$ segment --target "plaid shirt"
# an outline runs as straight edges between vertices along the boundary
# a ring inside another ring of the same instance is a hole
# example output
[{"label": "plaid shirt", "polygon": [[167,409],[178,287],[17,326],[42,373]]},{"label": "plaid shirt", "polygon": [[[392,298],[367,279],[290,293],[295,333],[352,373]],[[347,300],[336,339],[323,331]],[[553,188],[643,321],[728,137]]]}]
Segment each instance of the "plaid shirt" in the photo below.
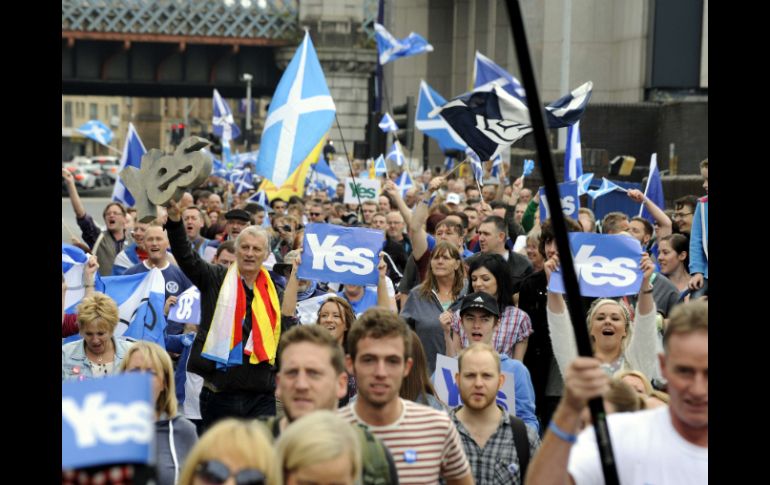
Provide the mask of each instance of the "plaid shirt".
[{"label": "plaid shirt", "polygon": [[[533,332],[531,321],[529,315],[515,306],[509,305],[505,309],[500,318],[498,326],[493,336],[492,345],[498,353],[506,353],[513,359],[513,348],[515,344],[529,337]],[[467,336],[462,328],[459,309],[452,316],[451,328],[460,336],[462,348],[468,347],[469,343]]]},{"label": "plaid shirt", "polygon": [[[478,446],[456,414],[463,406],[460,406],[450,412],[450,417],[455,425],[460,436],[466,455],[471,466],[473,477],[476,485],[521,485],[523,481],[519,469],[519,461],[516,451],[513,434],[513,430],[509,420],[509,415],[503,411],[498,427],[482,448]],[[530,451],[530,464],[540,444],[537,432],[530,426],[526,426]]]}]

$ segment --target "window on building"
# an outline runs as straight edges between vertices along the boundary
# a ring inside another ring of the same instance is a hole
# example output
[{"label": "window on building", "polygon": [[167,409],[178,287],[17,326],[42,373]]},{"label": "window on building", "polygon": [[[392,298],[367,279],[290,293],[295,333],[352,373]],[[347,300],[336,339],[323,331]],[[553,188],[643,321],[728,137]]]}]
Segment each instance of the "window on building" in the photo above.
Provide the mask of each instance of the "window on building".
[{"label": "window on building", "polygon": [[90,103],[89,108],[89,119],[98,119],[98,105],[95,103]]},{"label": "window on building", "polygon": [[76,115],[79,119],[80,118],[84,117],[84,103],[82,102],[77,102],[76,105]]},{"label": "window on building", "polygon": [[73,123],[72,102],[66,101],[64,104],[64,127],[72,127]]},{"label": "window on building", "polygon": [[112,104],[111,107],[111,115],[114,116],[118,116],[118,105],[116,104]]}]

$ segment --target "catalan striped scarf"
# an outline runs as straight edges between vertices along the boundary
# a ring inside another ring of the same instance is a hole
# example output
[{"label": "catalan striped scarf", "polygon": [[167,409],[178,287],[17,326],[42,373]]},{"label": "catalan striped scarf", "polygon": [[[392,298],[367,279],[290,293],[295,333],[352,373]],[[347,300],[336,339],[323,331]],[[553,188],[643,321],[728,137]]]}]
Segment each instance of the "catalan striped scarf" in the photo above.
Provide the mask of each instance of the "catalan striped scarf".
[{"label": "catalan striped scarf", "polygon": [[229,268],[220,290],[210,328],[202,352],[202,357],[215,361],[219,370],[242,364],[242,357],[244,353],[250,356],[249,363],[254,365],[268,360],[271,365],[275,363],[275,358],[280,337],[279,302],[275,287],[267,271],[262,267],[254,284],[254,295],[251,306],[252,316],[252,330],[244,345],[242,332],[243,324],[246,314],[246,297],[236,262]]}]

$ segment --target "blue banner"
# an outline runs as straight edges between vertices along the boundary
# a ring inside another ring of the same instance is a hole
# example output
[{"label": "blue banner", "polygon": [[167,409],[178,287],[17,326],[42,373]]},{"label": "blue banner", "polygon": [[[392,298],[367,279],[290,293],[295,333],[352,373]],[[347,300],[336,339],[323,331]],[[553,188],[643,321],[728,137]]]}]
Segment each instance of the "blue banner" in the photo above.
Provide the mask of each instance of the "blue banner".
[{"label": "blue banner", "polygon": [[[578,192],[578,181],[571,181],[559,184],[558,187],[562,210],[565,216],[570,217],[577,220],[580,206]],[[546,198],[544,187],[539,188],[540,200],[540,220],[543,221],[549,218],[550,214],[548,204]]]},{"label": "blue banner", "polygon": [[[620,296],[637,294],[641,286],[643,274],[639,267],[642,256],[641,243],[632,237],[623,235],[608,235],[578,232],[570,232],[569,236],[575,268],[578,278],[581,296],[612,298]],[[552,273],[548,290],[557,293],[565,293],[562,276],[560,270]]]},{"label": "blue banner", "polygon": [[152,459],[152,447],[155,431],[150,374],[132,373],[81,381],[62,382],[62,469],[71,469],[101,465],[124,463],[150,463]]},{"label": "blue banner", "polygon": [[196,286],[192,286],[179,295],[176,303],[170,306],[167,320],[179,323],[200,325],[200,292]]},{"label": "blue banner", "polygon": [[319,281],[359,285],[377,285],[379,276],[377,266],[383,242],[382,231],[371,229],[347,227],[322,223],[311,223],[306,226],[303,243],[302,261],[297,272],[299,278]]}]

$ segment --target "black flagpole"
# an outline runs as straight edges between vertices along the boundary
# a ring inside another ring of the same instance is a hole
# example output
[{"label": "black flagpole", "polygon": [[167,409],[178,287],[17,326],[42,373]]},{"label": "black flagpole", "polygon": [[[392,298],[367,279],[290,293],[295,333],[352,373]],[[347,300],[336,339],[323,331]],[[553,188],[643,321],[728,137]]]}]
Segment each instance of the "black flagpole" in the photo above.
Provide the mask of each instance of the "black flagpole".
[{"label": "black flagpole", "polygon": [[[593,354],[585,321],[585,315],[570,249],[564,213],[556,209],[561,207],[551,153],[545,126],[543,110],[537,89],[519,2],[515,0],[506,0],[514,42],[524,87],[541,170],[543,176],[548,206],[553,208],[550,212],[560,259],[560,264],[566,292],[568,308],[574,330],[579,355],[592,357]],[[620,485],[606,421],[606,416],[601,398],[594,398],[589,403],[598,445],[606,485]]]}]

